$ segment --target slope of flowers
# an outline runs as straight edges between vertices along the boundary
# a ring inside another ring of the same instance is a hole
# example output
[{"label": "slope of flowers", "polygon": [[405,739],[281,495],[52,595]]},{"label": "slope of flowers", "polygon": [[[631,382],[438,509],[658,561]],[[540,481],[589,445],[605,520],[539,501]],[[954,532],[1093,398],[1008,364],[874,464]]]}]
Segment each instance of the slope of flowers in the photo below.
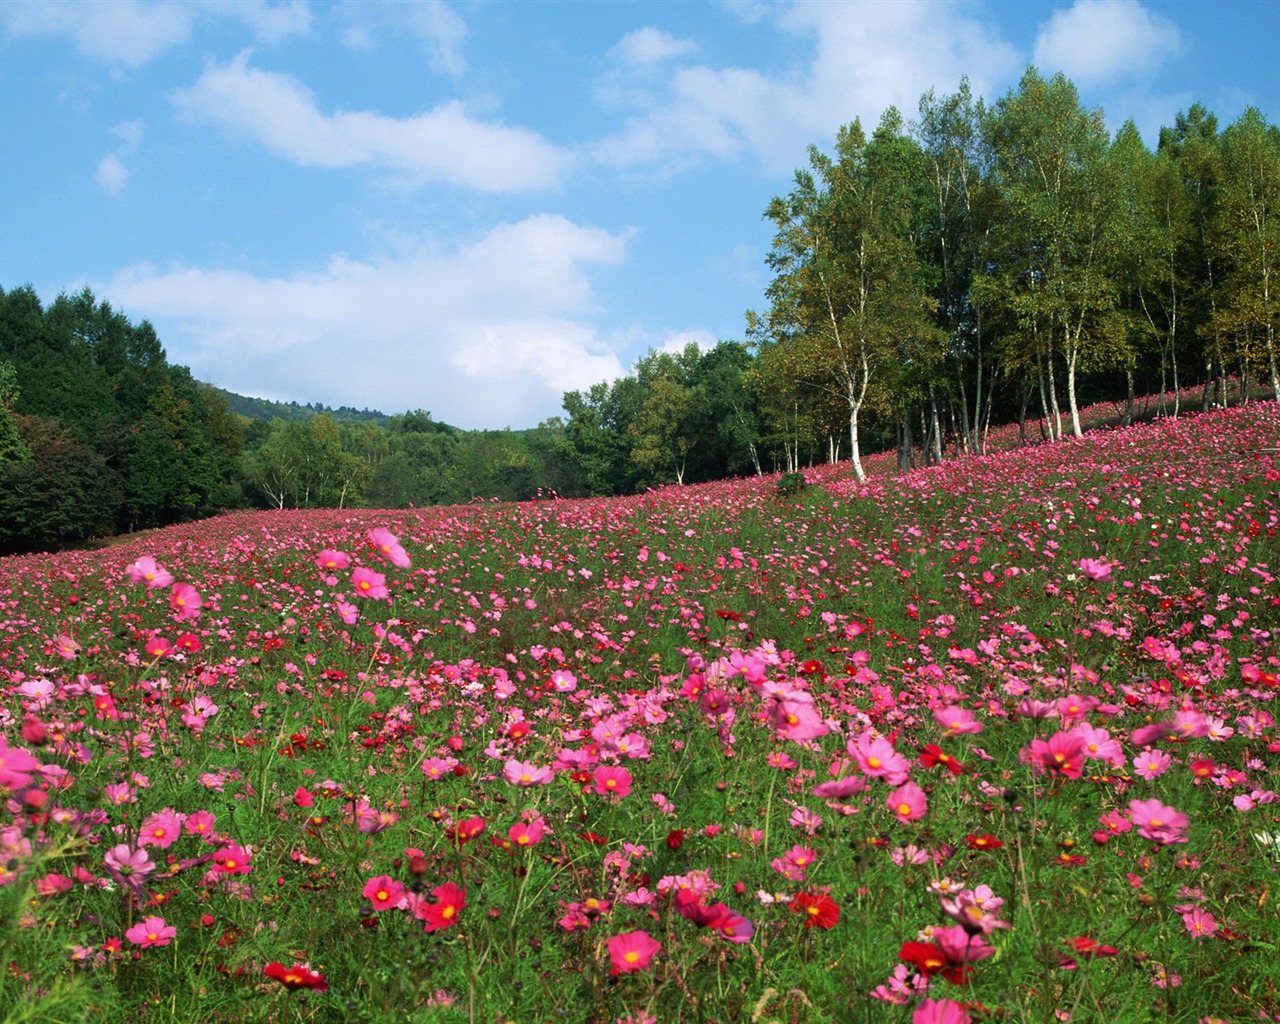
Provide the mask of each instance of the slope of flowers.
[{"label": "slope of flowers", "polygon": [[1273,954],[1280,937],[1270,903],[1280,843],[1274,780],[1280,607],[1280,408],[1264,403],[856,483],[842,466],[818,468],[798,496],[778,497],[773,478],[654,492],[636,498],[383,512],[251,513],[173,528],[114,549],[0,562],[0,790],[0,897],[7,937],[0,1005],[32,1007],[30,1019],[173,1020],[967,1021],[1280,1019]]}]

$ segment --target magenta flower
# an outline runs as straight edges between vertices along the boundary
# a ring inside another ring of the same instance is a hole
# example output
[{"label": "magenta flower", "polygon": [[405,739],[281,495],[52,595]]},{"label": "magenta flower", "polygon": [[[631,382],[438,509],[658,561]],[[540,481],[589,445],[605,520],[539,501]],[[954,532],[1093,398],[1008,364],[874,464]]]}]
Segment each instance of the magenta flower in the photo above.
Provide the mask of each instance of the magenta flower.
[{"label": "magenta flower", "polygon": [[633,779],[631,773],[624,768],[613,766],[600,766],[594,770],[592,777],[594,784],[593,791],[598,794],[608,796],[624,797],[630,793]]},{"label": "magenta flower", "polygon": [[236,844],[232,844],[218,850],[213,857],[213,862],[217,870],[224,874],[248,874],[251,869],[250,861],[252,856],[250,851]]},{"label": "magenta flower", "polygon": [[353,571],[352,579],[356,595],[373,599],[384,599],[390,595],[385,583],[385,576],[365,567],[358,567]]},{"label": "magenta flower", "polygon": [[30,772],[40,770],[40,761],[23,748],[10,748],[4,735],[0,734],[0,789],[17,790],[30,785],[34,781]]},{"label": "magenta flower", "polygon": [[386,875],[380,875],[369,879],[362,890],[362,895],[371,901],[374,911],[380,911],[396,908],[404,898],[405,892],[404,886],[398,881]]},{"label": "magenta flower", "polygon": [[1218,929],[1219,925],[1213,915],[1199,908],[1193,908],[1182,913],[1182,919],[1187,930],[1192,936],[1198,939],[1212,937]]},{"label": "magenta flower", "polygon": [[648,967],[653,957],[661,948],[660,943],[641,930],[612,936],[608,941],[608,947],[613,970],[618,973],[627,973],[642,970]]},{"label": "magenta flower", "polygon": [[182,817],[170,807],[152,814],[144,821],[139,834],[139,846],[144,847],[155,846],[165,850],[178,839],[181,831]]},{"label": "magenta flower", "polygon": [[1078,779],[1082,774],[1085,746],[1084,740],[1077,733],[1060,731],[1046,740],[1034,739],[1028,748],[1024,748],[1023,754],[1038,773],[1060,776],[1070,779]]},{"label": "magenta flower", "polygon": [[168,925],[162,917],[152,916],[136,924],[125,932],[125,938],[135,945],[145,948],[168,945],[176,937],[176,927]]},{"label": "magenta flower", "polygon": [[537,819],[532,822],[517,822],[510,826],[508,833],[508,838],[515,846],[530,846],[535,845],[542,839],[544,832],[544,827],[541,819]]},{"label": "magenta flower", "polygon": [[211,841],[214,835],[215,816],[207,810],[201,810],[188,815],[183,824],[183,829],[186,834],[202,837],[207,841]]}]

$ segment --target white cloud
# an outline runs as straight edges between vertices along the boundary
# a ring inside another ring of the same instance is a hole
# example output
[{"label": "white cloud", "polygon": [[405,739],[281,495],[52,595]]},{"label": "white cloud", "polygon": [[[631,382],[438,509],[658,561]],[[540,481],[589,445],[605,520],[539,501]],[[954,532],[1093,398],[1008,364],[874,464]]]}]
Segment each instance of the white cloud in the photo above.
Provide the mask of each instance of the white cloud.
[{"label": "white cloud", "polygon": [[71,4],[52,0],[28,0],[0,4],[0,16],[9,32],[16,36],[39,35],[69,35],[81,52],[104,62],[136,67],[146,63],[174,45],[186,40],[191,30],[192,10],[190,5],[172,2],[143,3],[138,0],[123,0],[119,2]]},{"label": "white cloud", "polygon": [[238,19],[248,26],[257,39],[272,43],[286,36],[306,32],[309,27],[309,8],[302,2],[271,4],[255,0],[227,3],[210,0],[160,0],[150,3],[139,0],[70,3],[65,0],[8,0],[0,5],[0,21],[13,36],[69,35],[81,52],[101,62],[139,68],[190,37],[194,21],[199,17],[226,17]]},{"label": "white cloud", "polygon": [[624,36],[615,48],[617,56],[625,63],[631,65],[648,65],[678,57],[686,56],[697,51],[697,46],[693,41],[678,38],[656,28],[646,27],[631,32]]},{"label": "white cloud", "polygon": [[119,195],[123,190],[128,177],[128,170],[115,154],[108,154],[100,160],[96,171],[95,178],[99,186],[110,195]]},{"label": "white cloud", "polygon": [[466,62],[459,52],[459,47],[467,33],[467,26],[459,16],[440,0],[428,0],[428,2],[411,5],[408,9],[411,27],[426,44],[431,67],[435,70],[455,75],[463,73],[466,69]]},{"label": "white cloud", "polygon": [[1016,49],[1003,41],[995,24],[977,21],[969,5],[951,0],[882,0],[856,4],[800,3],[769,10],[784,33],[813,39],[813,58],[807,66],[773,74],[741,67],[684,66],[643,94],[633,89],[626,97],[638,109],[619,134],[598,143],[591,151],[600,162],[616,166],[678,166],[707,156],[726,160],[749,152],[770,172],[778,174],[803,162],[807,145],[832,136],[839,125],[859,117],[871,129],[887,106],[896,105],[907,119],[914,115],[920,96],[931,87],[950,93],[966,73],[977,95],[1015,77],[1023,62]]},{"label": "white cloud", "polygon": [[502,192],[555,187],[569,166],[569,155],[527,129],[472,119],[457,101],[446,102],[425,113],[400,120],[365,111],[325,113],[319,110],[310,91],[291,77],[250,67],[245,53],[226,65],[209,67],[192,88],[175,93],[174,102],[187,116],[216,122],[251,136],[274,153],[304,166],[342,167],[368,165],[400,175],[413,185],[440,182],[487,191]]},{"label": "white cloud", "polygon": [[128,268],[96,291],[112,296],[113,305],[156,323],[172,360],[190,365],[196,376],[233,390],[396,411],[427,407],[437,418],[464,427],[528,426],[559,412],[563,392],[622,375],[622,362],[596,330],[589,267],[621,264],[629,236],[581,226],[557,216],[539,215],[495,228],[476,241],[447,254],[421,253],[395,261],[359,261],[338,255],[321,270],[285,278],[262,278],[238,271],[180,268],[164,271],[145,266]]},{"label": "white cloud", "polygon": [[1168,19],[1153,13],[1136,0],[1077,0],[1071,8],[1056,11],[1042,28],[1035,43],[1034,62],[1045,73],[1061,71],[1082,88],[1102,86],[1121,80],[1141,77],[1156,71],[1166,61],[1182,51],[1182,40],[1178,26]]},{"label": "white cloud", "polygon": [[701,352],[706,353],[716,347],[717,340],[711,332],[701,329],[694,329],[670,334],[659,347],[659,351],[675,355],[681,354],[689,344],[694,344]]},{"label": "white cloud", "polygon": [[425,48],[430,68],[434,71],[451,75],[460,75],[467,70],[467,62],[459,50],[468,33],[468,27],[462,18],[441,0],[412,0],[390,3],[359,0],[343,4],[340,15],[348,22],[340,34],[343,44],[354,50],[370,52],[376,49],[380,37],[409,35],[417,38]]}]

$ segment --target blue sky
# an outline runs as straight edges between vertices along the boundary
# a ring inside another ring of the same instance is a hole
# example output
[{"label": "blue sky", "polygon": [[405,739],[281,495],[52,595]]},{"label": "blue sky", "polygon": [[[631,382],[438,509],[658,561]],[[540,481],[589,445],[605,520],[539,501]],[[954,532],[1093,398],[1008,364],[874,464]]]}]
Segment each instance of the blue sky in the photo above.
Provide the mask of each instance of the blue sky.
[{"label": "blue sky", "polygon": [[1280,119],[1274,41],[1280,38],[1280,5],[1267,2],[1140,2],[1136,0],[791,3],[463,2],[36,2],[0,1],[0,288],[32,284],[45,302],[85,285],[135,321],[150,319],[173,361],[189,365],[196,377],[248,395],[397,411],[420,408],[463,428],[527,427],[560,412],[562,392],[623,374],[649,349],[742,338],[744,310],[763,307],[770,231],[761,214],[772,195],[785,193],[810,144],[828,147],[838,126],[859,117],[871,127],[890,103],[911,118],[925,89],[953,92],[963,74],[989,102],[1009,91],[1027,65],[1067,73],[1114,127],[1132,117],[1153,146],[1159,127],[1199,100],[1227,124],[1250,104]]}]

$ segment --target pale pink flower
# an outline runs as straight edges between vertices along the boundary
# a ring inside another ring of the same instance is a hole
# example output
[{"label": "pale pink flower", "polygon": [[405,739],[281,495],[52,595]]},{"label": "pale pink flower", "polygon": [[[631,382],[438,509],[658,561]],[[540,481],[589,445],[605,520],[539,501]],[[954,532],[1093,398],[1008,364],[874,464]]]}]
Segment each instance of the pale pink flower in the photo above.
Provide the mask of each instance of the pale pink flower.
[{"label": "pale pink flower", "polygon": [[410,568],[411,560],[398,540],[391,532],[384,528],[378,527],[369,530],[366,536],[370,543],[393,565],[400,568]]},{"label": "pale pink flower", "polygon": [[173,577],[168,571],[164,569],[150,556],[142,556],[135,562],[126,567],[126,572],[133,583],[145,583],[148,590],[170,586],[173,582]]}]

